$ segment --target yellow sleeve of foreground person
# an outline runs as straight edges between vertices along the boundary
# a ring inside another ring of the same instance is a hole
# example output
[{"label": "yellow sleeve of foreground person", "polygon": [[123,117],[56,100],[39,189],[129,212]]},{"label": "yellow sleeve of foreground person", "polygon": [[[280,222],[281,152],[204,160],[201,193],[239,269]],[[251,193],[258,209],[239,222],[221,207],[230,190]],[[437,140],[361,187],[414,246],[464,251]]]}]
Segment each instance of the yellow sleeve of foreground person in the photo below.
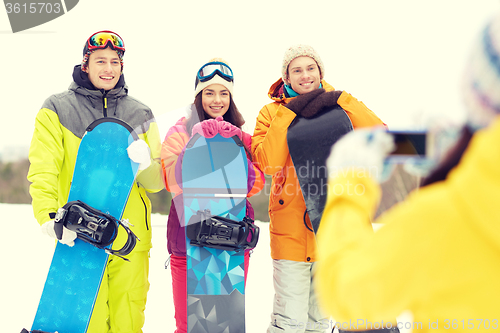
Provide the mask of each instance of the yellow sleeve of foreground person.
[{"label": "yellow sleeve of foreground person", "polygon": [[[335,193],[329,196],[318,232],[318,266],[316,279],[319,302],[328,314],[332,314],[337,322],[356,322],[356,329],[374,329],[369,324],[378,325],[390,323],[395,326],[397,317],[405,310],[412,309],[416,311],[414,315],[422,323],[435,318],[437,308],[448,307],[443,304],[435,304],[435,307],[415,305],[420,303],[425,304],[425,299],[431,295],[439,292],[440,288],[462,272],[448,270],[436,255],[441,251],[440,246],[446,247],[445,240],[450,234],[450,224],[457,222],[458,214],[445,210],[440,212],[439,205],[450,206],[451,199],[444,199],[443,190],[438,186],[420,189],[418,195],[411,194],[407,200],[397,205],[376,221],[384,225],[374,234],[370,219],[379,202],[381,193],[378,184],[369,177],[358,177],[353,173],[330,180],[329,191]],[[459,254],[455,250],[450,250],[449,258]]]},{"label": "yellow sleeve of foreground person", "polygon": [[[349,174],[340,175],[330,181],[328,199],[317,235],[318,243],[318,269],[316,275],[316,285],[318,297],[326,312],[336,314],[335,321],[344,323],[357,318],[359,308],[365,309],[380,308],[375,304],[370,304],[371,301],[377,302],[377,295],[371,294],[373,286],[369,286],[374,274],[389,274],[385,270],[377,272],[377,267],[373,267],[371,261],[359,260],[359,248],[369,242],[373,235],[373,230],[368,212],[374,212],[381,196],[380,187],[368,176],[358,177],[356,169]],[[397,317],[388,313],[381,316],[371,316],[370,311],[362,311],[364,320],[391,322]],[[363,329],[362,325],[358,321],[356,329]],[[355,312],[351,312],[351,306],[355,308]],[[346,284],[354,288],[345,288]],[[350,306],[342,306],[347,302]],[[393,267],[394,273],[397,267]]]},{"label": "yellow sleeve of foreground person", "polygon": [[474,135],[458,166],[453,169],[445,180],[423,187],[383,214],[376,222],[384,225],[373,234],[370,218],[378,203],[380,196],[379,186],[370,178],[352,172],[330,179],[328,197],[322,220],[317,234],[319,259],[315,279],[319,301],[325,312],[333,317],[338,322],[353,322],[357,325],[349,329],[371,329],[369,323],[393,322],[403,311],[410,310],[413,316],[412,328],[432,332],[449,332],[455,319],[455,327],[460,329],[472,327],[479,331],[487,329],[477,319],[500,328],[498,305],[500,290],[498,279],[500,275],[500,219],[498,212],[498,193],[500,189],[500,150],[495,149],[500,141],[500,118],[495,125]]}]

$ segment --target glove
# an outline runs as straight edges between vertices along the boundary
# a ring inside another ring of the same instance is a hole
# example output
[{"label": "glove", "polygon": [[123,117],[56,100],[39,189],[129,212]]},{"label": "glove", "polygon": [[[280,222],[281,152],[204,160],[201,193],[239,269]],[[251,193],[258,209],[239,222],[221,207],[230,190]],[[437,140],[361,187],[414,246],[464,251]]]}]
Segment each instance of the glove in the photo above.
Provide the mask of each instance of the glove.
[{"label": "glove", "polygon": [[241,129],[235,126],[228,122],[224,121],[220,116],[215,119],[211,119],[205,120],[193,126],[192,135],[198,133],[206,138],[211,138],[218,134],[225,138],[229,138],[236,135],[241,139]]},{"label": "glove", "polygon": [[403,165],[403,169],[409,174],[418,177],[424,177],[428,176],[437,165],[435,160],[427,158],[425,159],[413,159],[409,158]]},{"label": "glove", "polygon": [[218,132],[218,121],[215,119],[208,119],[194,125],[192,129],[192,135],[196,134],[197,133],[201,135],[206,138],[213,138]]},{"label": "glove", "polygon": [[338,173],[340,169],[354,168],[358,168],[362,169],[376,180],[380,182],[388,177],[387,170],[384,166],[384,161],[387,155],[396,148],[392,136],[386,132],[382,126],[378,128],[364,129],[353,130],[341,138],[333,145],[331,153],[326,162],[329,175],[334,175]]},{"label": "glove", "polygon": [[229,138],[235,136],[235,135],[242,139],[242,133],[241,129],[228,122],[222,120],[218,122],[218,133],[222,135],[221,136],[225,138]]},{"label": "glove", "polygon": [[318,96],[325,92],[325,90],[323,89],[317,89],[312,91],[305,94],[300,95],[291,100],[287,105],[286,103],[286,107],[298,115],[301,115],[303,110],[307,107],[308,104]]},{"label": "glove", "polygon": [[143,170],[147,168],[151,165],[150,148],[144,140],[136,140],[130,144],[130,145],[127,149],[128,155],[131,160],[139,164],[139,170]]},{"label": "glove", "polygon": [[305,118],[311,118],[315,116],[319,113],[326,108],[334,107],[337,103],[338,99],[342,93],[342,91],[331,91],[322,93],[318,96],[308,104],[306,108],[302,110],[301,115]]},{"label": "glove", "polygon": [[[60,243],[65,244],[71,247],[74,246],[74,241],[77,237],[77,233],[71,230],[70,230],[65,227],[63,227],[63,232],[62,239],[59,240]],[[57,239],[57,237],[54,229],[55,221],[51,220],[41,225],[41,229],[42,233],[52,238]]]}]

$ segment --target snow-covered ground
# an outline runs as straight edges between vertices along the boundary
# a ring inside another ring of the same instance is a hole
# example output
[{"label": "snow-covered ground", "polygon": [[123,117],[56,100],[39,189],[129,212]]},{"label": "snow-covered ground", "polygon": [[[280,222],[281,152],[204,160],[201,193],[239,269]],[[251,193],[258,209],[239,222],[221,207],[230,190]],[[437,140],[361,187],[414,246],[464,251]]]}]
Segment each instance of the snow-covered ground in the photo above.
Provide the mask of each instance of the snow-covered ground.
[{"label": "snow-covered ground", "polygon": [[[0,290],[1,303],[0,320],[2,324],[1,332],[20,332],[22,328],[30,329],[35,314],[51,260],[54,247],[54,241],[41,233],[38,224],[34,218],[31,206],[22,204],[0,204],[1,227],[3,235],[1,245],[3,256]],[[172,298],[170,269],[165,269],[165,263],[168,257],[166,246],[166,215],[153,214],[152,218],[153,232],[153,247],[150,260],[150,290],[148,294],[145,325],[143,329],[144,333],[173,332],[175,328],[174,311]],[[267,223],[257,222],[261,230],[259,243],[251,257],[246,293],[246,320],[247,332],[265,332],[268,325],[272,307],[273,296],[272,275],[272,263],[269,252],[269,232]]]},{"label": "snow-covered ground", "polygon": [[[1,239],[2,261],[0,292],[1,302],[0,321],[2,325],[1,332],[20,332],[22,328],[30,329],[35,314],[53,253],[54,241],[41,233],[38,224],[34,218],[30,204],[0,204],[1,227],[2,235]],[[171,287],[171,271],[164,268],[168,255],[166,248],[166,215],[154,214],[152,218],[153,232],[153,247],[150,260],[150,287],[146,310],[146,321],[143,329],[145,333],[173,332],[175,328],[174,311]],[[250,333],[266,332],[271,312],[274,292],[272,282],[272,262],[270,255],[268,223],[256,222],[261,229],[259,243],[251,256],[246,288],[246,331]],[[403,329],[401,333],[409,333]]]}]

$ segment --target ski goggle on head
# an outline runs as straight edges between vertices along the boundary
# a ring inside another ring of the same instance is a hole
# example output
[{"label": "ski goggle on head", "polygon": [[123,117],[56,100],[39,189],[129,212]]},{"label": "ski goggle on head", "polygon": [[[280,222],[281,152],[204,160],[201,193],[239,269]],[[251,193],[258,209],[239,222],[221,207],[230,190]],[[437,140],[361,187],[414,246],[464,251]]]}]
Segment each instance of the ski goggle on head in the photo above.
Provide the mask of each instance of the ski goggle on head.
[{"label": "ski goggle on head", "polygon": [[108,46],[115,50],[119,50],[125,53],[125,48],[124,43],[121,37],[117,34],[111,31],[99,31],[91,36],[87,41],[86,46],[88,50],[103,49],[108,47]]},{"label": "ski goggle on head", "polygon": [[220,62],[209,62],[201,67],[197,74],[197,80],[200,82],[205,82],[211,79],[216,75],[218,75],[222,78],[229,82],[233,82],[234,78],[233,77],[233,73],[231,69],[227,64]]}]

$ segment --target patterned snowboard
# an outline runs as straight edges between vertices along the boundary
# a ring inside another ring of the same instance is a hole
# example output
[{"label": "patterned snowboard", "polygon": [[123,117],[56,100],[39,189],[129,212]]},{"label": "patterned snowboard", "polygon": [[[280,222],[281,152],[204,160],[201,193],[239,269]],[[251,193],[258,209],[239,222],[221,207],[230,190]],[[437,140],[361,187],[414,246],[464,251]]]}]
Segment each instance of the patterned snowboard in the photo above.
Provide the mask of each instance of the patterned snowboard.
[{"label": "patterned snowboard", "polygon": [[[209,209],[212,214],[240,221],[245,217],[247,189],[248,167],[245,151],[239,137],[225,138],[218,134],[212,138],[205,138],[197,133],[188,143],[184,153],[182,165],[182,177],[185,218],[186,225],[191,217],[201,210]],[[190,240],[186,238],[187,256],[187,295],[188,333],[245,333],[245,311],[244,252],[235,252],[190,245]]]},{"label": "patterned snowboard", "polygon": [[[138,169],[138,164],[131,161],[128,156],[126,149],[137,137],[130,126],[122,121],[114,118],[102,118],[90,124],[82,139],[79,148],[69,195],[68,201],[79,200],[118,219],[121,217]],[[106,252],[76,238],[73,248],[58,242],[56,247],[35,318],[31,329],[49,332],[80,333],[86,332],[108,257]]]},{"label": "patterned snowboard", "polygon": [[353,129],[350,119],[342,108],[338,105],[333,108],[322,113],[312,118],[297,117],[288,128],[287,137],[288,147],[297,175],[305,202],[308,214],[315,233],[318,229],[326,202],[328,174],[327,175],[326,160],[330,153],[331,147],[339,138]]}]

